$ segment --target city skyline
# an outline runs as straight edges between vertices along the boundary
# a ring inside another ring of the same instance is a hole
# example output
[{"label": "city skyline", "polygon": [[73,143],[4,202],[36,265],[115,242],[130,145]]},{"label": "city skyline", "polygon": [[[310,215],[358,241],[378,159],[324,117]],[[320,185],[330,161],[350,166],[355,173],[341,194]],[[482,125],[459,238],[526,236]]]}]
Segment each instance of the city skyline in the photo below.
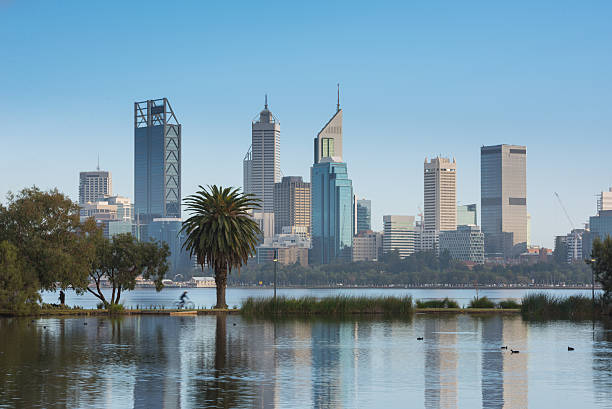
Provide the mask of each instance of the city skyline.
[{"label": "city skyline", "polygon": [[[283,124],[282,173],[307,176],[311,163],[312,139],[336,101],[335,83],[342,83],[342,103],[345,108],[344,131],[351,142],[343,148],[357,196],[372,199],[372,228],[382,230],[382,214],[416,214],[423,197],[421,158],[438,154],[455,157],[462,167],[457,182],[457,197],[461,203],[480,203],[479,147],[504,143],[528,146],[527,191],[533,243],[553,247],[554,236],[568,233],[570,227],[552,193],[557,191],[578,227],[596,212],[594,196],[612,186],[612,172],[606,167],[612,121],[607,100],[611,86],[608,77],[612,62],[606,41],[612,31],[608,23],[612,6],[604,2],[560,7],[532,7],[525,13],[525,4],[480,6],[446,5],[446,12],[435,5],[387,4],[366,17],[339,4],[331,6],[327,17],[344,17],[306,38],[301,35],[303,27],[320,20],[312,11],[299,10],[301,24],[295,24],[294,7],[279,5],[265,15],[277,22],[275,47],[283,70],[268,64],[266,55],[257,53],[248,39],[271,34],[254,23],[265,14],[254,5],[244,4],[237,14],[220,4],[206,10],[197,8],[191,13],[165,13],[150,7],[145,28],[162,22],[181,26],[155,44],[142,44],[132,36],[134,6],[125,5],[121,14],[84,3],[66,12],[61,5],[30,5],[13,1],[0,5],[0,31],[7,40],[0,73],[5,80],[0,110],[8,118],[2,132],[11,155],[1,164],[4,173],[16,176],[0,180],[1,195],[35,184],[44,189],[56,187],[78,201],[77,171],[94,170],[98,153],[101,167],[114,173],[113,190],[133,199],[130,104],[136,100],[167,96],[186,125],[183,164],[183,197],[194,192],[199,184],[241,185],[242,169],[238,166],[250,139],[248,123],[268,92],[271,106]],[[134,48],[146,53],[172,44],[177,58],[160,61],[156,70],[143,70],[141,58],[133,53]],[[92,126],[102,111],[107,121],[104,126]],[[207,39],[214,33],[222,34],[215,43]],[[112,17],[114,30],[105,23]],[[219,65],[209,63],[214,55]]]}]

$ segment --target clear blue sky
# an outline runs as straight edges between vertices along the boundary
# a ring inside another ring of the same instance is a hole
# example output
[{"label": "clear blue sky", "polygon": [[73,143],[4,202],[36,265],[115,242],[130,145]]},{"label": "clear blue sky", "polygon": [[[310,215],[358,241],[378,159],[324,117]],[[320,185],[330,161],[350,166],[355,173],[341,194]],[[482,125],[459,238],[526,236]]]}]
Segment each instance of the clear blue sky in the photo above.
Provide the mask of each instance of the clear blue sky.
[{"label": "clear blue sky", "polygon": [[78,171],[95,169],[98,153],[102,168],[113,172],[114,193],[133,197],[133,101],[168,96],[183,127],[183,194],[193,193],[198,184],[242,185],[242,159],[250,143],[250,121],[262,107],[264,92],[269,94],[270,107],[281,122],[281,167],[284,174],[308,176],[312,158],[312,138],[335,111],[336,83],[340,81],[344,114],[344,154],[357,196],[372,199],[374,227],[380,228],[383,214],[415,214],[423,199],[422,165],[424,158],[438,153],[456,157],[458,168],[458,199],[464,203],[480,203],[479,146],[503,143],[528,145],[528,209],[532,216],[532,243],[552,246],[554,234],[565,234],[570,227],[552,192],[558,191],[576,225],[595,212],[596,194],[612,184],[612,1],[492,1],[304,2],[168,2],[0,0],[0,110],[2,150],[0,193],[35,184],[43,188],[56,187],[77,199]]}]

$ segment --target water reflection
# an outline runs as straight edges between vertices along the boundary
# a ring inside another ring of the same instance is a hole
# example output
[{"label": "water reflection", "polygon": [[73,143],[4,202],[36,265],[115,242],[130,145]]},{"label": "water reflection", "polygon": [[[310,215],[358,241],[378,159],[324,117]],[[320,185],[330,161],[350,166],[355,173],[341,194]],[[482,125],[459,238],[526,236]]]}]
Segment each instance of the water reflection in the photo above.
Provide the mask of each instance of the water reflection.
[{"label": "water reflection", "polygon": [[[542,399],[559,399],[571,406],[578,398],[582,407],[607,407],[612,397],[612,325],[598,322],[593,333],[589,324],[563,322],[525,323],[519,317],[419,316],[413,321],[399,321],[356,319],[340,320],[246,320],[234,315],[192,317],[144,316],[110,320],[101,318],[37,319],[0,319],[0,407],[77,407],[184,408],[215,407],[224,408],[313,407],[317,408],[396,407],[452,408],[461,407],[508,408],[542,407]],[[569,342],[579,346],[571,356],[559,346]],[[502,344],[520,350],[518,355],[501,349]]]}]

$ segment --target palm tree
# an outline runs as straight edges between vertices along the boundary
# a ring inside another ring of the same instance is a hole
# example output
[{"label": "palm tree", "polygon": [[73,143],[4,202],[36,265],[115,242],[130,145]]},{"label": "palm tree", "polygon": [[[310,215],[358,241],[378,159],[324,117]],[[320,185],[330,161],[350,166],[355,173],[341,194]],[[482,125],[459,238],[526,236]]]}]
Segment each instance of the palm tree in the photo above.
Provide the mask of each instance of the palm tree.
[{"label": "palm tree", "polygon": [[236,188],[212,185],[207,188],[199,186],[201,190],[188,197],[184,200],[191,215],[183,224],[181,231],[188,235],[182,247],[189,251],[191,256],[196,255],[198,264],[203,268],[205,263],[214,270],[217,293],[217,304],[215,308],[228,308],[225,299],[225,292],[227,281],[227,275],[234,268],[239,268],[253,255],[261,233],[257,223],[247,213],[254,208],[259,208],[259,200],[254,198],[251,194],[243,194]]}]

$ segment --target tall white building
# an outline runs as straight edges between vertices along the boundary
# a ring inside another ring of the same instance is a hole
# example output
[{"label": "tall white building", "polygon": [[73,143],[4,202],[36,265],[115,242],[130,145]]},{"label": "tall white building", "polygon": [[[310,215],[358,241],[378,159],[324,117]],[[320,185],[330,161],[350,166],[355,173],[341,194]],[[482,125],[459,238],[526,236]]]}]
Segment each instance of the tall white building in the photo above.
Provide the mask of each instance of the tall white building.
[{"label": "tall white building", "polygon": [[90,202],[96,202],[103,199],[106,196],[112,195],[112,179],[111,172],[105,171],[100,171],[99,169],[95,171],[80,172],[79,177],[79,204],[84,204]]},{"label": "tall white building", "polygon": [[383,253],[389,253],[397,250],[401,258],[404,258],[415,252],[417,233],[415,225],[415,216],[391,215],[385,215],[383,218],[384,229],[383,238]]},{"label": "tall white building", "polygon": [[[275,183],[281,182],[280,159],[280,123],[276,117],[269,111],[266,97],[265,107],[260,113],[258,118],[252,122],[252,140],[250,160],[250,170],[245,170],[244,174],[249,176],[249,180],[245,182],[245,192],[252,193],[261,201],[259,211],[266,213],[274,213],[274,189]],[[249,162],[245,156],[245,163]]]},{"label": "tall white building", "polygon": [[457,226],[456,183],[456,162],[447,158],[435,157],[428,162],[426,157],[424,165],[424,230],[429,231],[455,230]]}]

